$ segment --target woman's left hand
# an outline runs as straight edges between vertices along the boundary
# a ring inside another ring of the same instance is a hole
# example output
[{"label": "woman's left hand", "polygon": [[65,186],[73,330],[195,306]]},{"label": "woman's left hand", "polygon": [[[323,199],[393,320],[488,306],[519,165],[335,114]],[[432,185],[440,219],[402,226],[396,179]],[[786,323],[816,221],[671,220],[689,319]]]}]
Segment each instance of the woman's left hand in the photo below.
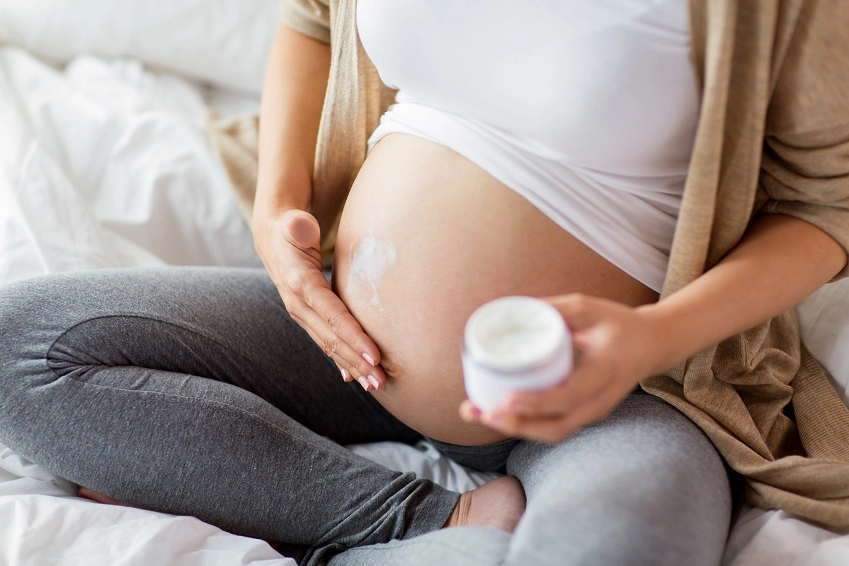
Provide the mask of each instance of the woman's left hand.
[{"label": "woman's left hand", "polygon": [[657,324],[645,315],[645,311],[608,300],[577,294],[573,294],[545,299],[561,313],[571,330],[573,347],[576,355],[574,368],[566,380],[556,387],[544,391],[514,393],[500,406],[484,413],[467,400],[461,406],[461,416],[468,422],[478,421],[507,435],[554,442],[562,440],[578,429],[607,416],[619,402],[631,392],[641,379],[664,369],[660,350],[662,339],[658,334]]}]

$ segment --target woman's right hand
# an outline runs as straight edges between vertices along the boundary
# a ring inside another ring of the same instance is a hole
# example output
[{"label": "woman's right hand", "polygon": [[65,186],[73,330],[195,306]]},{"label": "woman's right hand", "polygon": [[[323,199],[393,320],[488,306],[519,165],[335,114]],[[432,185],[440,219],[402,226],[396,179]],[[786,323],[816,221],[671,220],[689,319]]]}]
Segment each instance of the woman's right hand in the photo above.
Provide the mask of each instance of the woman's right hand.
[{"label": "woman's right hand", "polygon": [[387,378],[379,365],[380,354],[376,345],[366,334],[342,301],[332,290],[322,271],[319,224],[313,216],[304,210],[290,209],[270,218],[266,217],[253,227],[257,250],[280,295],[289,314],[312,338],[338,366],[344,381],[349,382],[356,379],[367,392],[382,388]]}]

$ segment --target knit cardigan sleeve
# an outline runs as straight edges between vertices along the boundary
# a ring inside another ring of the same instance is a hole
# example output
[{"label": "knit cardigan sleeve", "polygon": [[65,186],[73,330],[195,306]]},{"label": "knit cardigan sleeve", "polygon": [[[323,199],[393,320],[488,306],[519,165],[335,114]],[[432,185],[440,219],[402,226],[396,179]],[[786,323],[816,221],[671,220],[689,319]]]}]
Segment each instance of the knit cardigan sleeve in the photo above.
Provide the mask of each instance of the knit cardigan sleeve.
[{"label": "knit cardigan sleeve", "polygon": [[[849,251],[849,43],[845,39],[845,23],[849,21],[849,2],[822,3],[807,2],[799,15],[800,27],[808,33],[795,33],[776,76],[773,94],[767,116],[763,159],[761,167],[760,186],[768,199],[759,212],[790,215],[806,221],[822,229]],[[848,264],[835,279],[849,275]]]},{"label": "knit cardigan sleeve", "polygon": [[325,43],[330,43],[330,9],[328,0],[280,0],[280,14],[281,22],[294,30]]}]

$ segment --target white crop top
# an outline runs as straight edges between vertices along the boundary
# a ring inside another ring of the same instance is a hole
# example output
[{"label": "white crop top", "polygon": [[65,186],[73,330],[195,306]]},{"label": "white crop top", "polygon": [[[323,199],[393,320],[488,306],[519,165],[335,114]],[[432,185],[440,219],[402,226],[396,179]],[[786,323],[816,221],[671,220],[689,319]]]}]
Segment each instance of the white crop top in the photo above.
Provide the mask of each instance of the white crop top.
[{"label": "white crop top", "polygon": [[691,60],[686,0],[358,0],[357,23],[361,42],[385,83],[399,89],[395,104],[385,113],[368,143],[370,147],[393,131],[416,135],[454,150],[527,199],[552,220],[617,267],[656,291],[662,288],[696,128],[698,96]]}]

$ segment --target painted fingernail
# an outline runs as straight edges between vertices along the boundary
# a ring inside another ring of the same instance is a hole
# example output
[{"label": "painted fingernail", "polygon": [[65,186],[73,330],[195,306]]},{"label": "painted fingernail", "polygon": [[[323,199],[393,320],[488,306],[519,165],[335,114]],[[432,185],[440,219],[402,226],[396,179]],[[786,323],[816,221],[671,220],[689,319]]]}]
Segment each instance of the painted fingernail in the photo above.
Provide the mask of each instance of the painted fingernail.
[{"label": "painted fingernail", "polygon": [[486,424],[492,426],[497,426],[501,424],[503,420],[502,415],[489,413],[481,415],[481,420]]},{"label": "painted fingernail", "polygon": [[340,368],[340,370],[343,380],[347,382],[349,374],[348,373],[344,368]]},{"label": "painted fingernail", "polygon": [[377,378],[372,375],[368,375],[367,378],[369,382],[375,389],[379,389],[380,385],[380,383]]},{"label": "painted fingernail", "polygon": [[370,385],[368,381],[365,377],[362,376],[358,378],[356,379],[367,392],[369,389],[369,385]]},{"label": "painted fingernail", "polygon": [[468,422],[480,421],[481,411],[470,402],[466,401],[461,407],[461,414],[462,418]]},{"label": "painted fingernail", "polygon": [[377,367],[376,366],[374,359],[367,353],[363,353],[362,355],[365,360],[373,367]]}]

